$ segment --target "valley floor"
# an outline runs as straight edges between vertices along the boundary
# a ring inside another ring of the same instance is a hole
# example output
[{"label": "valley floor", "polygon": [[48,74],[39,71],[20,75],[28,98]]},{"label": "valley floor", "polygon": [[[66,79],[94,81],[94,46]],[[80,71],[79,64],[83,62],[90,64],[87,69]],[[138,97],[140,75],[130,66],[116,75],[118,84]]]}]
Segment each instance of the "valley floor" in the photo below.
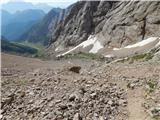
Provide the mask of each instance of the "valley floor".
[{"label": "valley floor", "polygon": [[[73,120],[122,120],[154,120],[153,117],[158,119],[160,114],[160,62],[151,61],[145,62],[135,62],[131,63],[125,62],[126,63],[118,62],[107,64],[99,61],[83,59],[72,59],[43,61],[39,59],[35,59],[1,53],[2,60],[1,73],[1,86],[2,96],[1,106],[2,120]],[[74,68],[81,68],[78,74]]]}]

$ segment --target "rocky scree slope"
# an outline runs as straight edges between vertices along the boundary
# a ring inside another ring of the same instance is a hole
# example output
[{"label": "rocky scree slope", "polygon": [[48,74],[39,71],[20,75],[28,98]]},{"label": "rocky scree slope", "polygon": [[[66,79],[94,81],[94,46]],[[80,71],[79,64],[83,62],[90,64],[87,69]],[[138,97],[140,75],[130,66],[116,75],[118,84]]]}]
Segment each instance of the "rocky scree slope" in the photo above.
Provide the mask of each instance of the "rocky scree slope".
[{"label": "rocky scree slope", "polygon": [[58,52],[64,51],[69,48],[77,45],[88,39],[90,35],[97,39],[100,43],[105,49],[101,50],[101,52],[107,51],[113,48],[118,48],[126,46],[141,41],[150,37],[159,37],[160,25],[160,2],[156,1],[146,1],[140,2],[138,1],[122,2],[100,1],[81,1],[73,4],[69,13],[61,23],[56,26],[55,30],[52,34],[52,38],[48,50],[49,55],[52,55]]},{"label": "rocky scree slope", "polygon": [[[43,61],[36,59],[12,55],[2,53],[2,87],[1,116],[2,120],[17,120],[21,119],[40,120],[145,120],[153,120],[148,117],[147,111],[154,117],[154,116],[160,117],[160,95],[159,97],[160,89],[160,62],[135,62],[132,64],[118,62],[109,64],[98,61],[90,60],[74,59],[71,61],[67,60],[53,61]],[[75,71],[76,67],[80,68],[79,73]]]}]

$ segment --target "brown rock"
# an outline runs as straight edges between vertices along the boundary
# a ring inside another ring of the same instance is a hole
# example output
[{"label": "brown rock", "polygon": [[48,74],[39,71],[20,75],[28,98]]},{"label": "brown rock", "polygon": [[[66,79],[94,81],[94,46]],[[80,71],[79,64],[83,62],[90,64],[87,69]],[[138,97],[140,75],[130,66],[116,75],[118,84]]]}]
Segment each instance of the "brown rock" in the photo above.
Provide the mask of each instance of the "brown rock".
[{"label": "brown rock", "polygon": [[79,73],[81,68],[80,66],[72,66],[74,67],[70,67],[69,70],[70,71],[77,73]]}]

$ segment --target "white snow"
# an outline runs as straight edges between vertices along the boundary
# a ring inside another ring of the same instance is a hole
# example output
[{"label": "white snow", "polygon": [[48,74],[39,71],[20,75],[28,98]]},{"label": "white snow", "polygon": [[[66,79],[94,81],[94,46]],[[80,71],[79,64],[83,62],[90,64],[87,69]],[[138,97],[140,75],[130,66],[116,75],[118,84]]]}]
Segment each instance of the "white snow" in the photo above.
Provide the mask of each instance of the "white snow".
[{"label": "white snow", "polygon": [[120,50],[120,48],[113,48],[113,50]]},{"label": "white snow", "polygon": [[57,57],[66,55],[66,54],[70,53],[80,47],[84,48],[90,45],[93,45],[92,49],[88,52],[95,53],[97,53],[99,49],[103,48],[103,47],[100,43],[95,36],[91,35],[90,35],[87,40],[83,42],[77,46],[66,52],[57,56]]},{"label": "white snow", "polygon": [[64,47],[60,45],[61,46],[59,46],[54,50],[57,52],[64,50]]},{"label": "white snow", "polygon": [[[112,50],[113,54],[115,52],[117,55],[118,53],[118,52],[124,49],[127,49],[125,50],[134,48],[138,47],[142,47],[146,45],[149,45],[154,42],[156,43],[151,46],[154,47],[159,47],[160,45],[160,38],[156,37],[151,37],[149,38],[144,40],[136,43],[132,45],[129,45],[125,47],[121,48],[113,48],[113,52]],[[111,57],[114,57],[114,55],[110,53],[110,54],[104,56],[109,58]]]},{"label": "white snow", "polygon": [[80,44],[80,46],[84,46],[82,47],[84,48],[90,45],[94,44],[97,39],[96,37],[90,36],[89,37],[86,41],[85,41]]},{"label": "white snow", "polygon": [[55,51],[59,51],[59,48],[56,48]]},{"label": "white snow", "polygon": [[[150,43],[153,42],[159,38],[157,37],[151,37],[149,38],[139,42],[132,45],[129,45],[125,47],[124,48],[130,48],[141,47]],[[113,48],[114,51],[118,50],[123,49],[123,48]],[[160,42],[159,43],[160,45]]]},{"label": "white snow", "polygon": [[[83,42],[75,47],[64,53],[57,56],[57,57],[66,55],[67,54],[72,52],[78,48],[84,48],[88,46],[92,45],[94,46],[90,49],[89,53],[96,53],[101,49],[104,47],[96,37],[92,35],[90,35],[87,40]],[[126,48],[130,49],[129,48],[141,47],[151,43],[155,41],[159,40],[159,42],[155,45],[158,46],[160,45],[160,38],[158,39],[158,37],[151,37],[149,38],[144,40],[136,43],[132,45],[129,45],[125,47],[121,48],[113,48],[114,51],[120,50]],[[110,55],[106,55],[105,57],[113,57],[113,54],[108,54]]]},{"label": "white snow", "polygon": [[105,55],[105,57],[110,58],[114,57],[114,55],[112,54],[107,54],[109,55]]},{"label": "white snow", "polygon": [[159,38],[157,37],[151,37],[147,39],[132,45],[129,45],[124,48],[127,48],[140,47],[148,44],[152,42],[153,42]]},{"label": "white snow", "polygon": [[88,52],[93,53],[97,53],[102,47],[103,49],[103,47],[99,41],[96,41],[93,46],[91,50]]}]

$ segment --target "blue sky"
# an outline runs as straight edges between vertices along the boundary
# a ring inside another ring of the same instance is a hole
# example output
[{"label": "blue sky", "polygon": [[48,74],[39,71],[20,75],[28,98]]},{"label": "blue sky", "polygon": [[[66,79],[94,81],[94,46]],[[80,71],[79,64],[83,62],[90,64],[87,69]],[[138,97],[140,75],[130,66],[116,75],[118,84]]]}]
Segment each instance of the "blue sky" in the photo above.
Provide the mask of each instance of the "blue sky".
[{"label": "blue sky", "polygon": [[54,7],[58,7],[63,6],[64,7],[69,5],[79,0],[0,0],[2,4],[9,2],[12,2],[10,1],[15,2],[19,2],[23,1],[26,2],[30,2],[34,4],[43,3],[45,3]]}]

